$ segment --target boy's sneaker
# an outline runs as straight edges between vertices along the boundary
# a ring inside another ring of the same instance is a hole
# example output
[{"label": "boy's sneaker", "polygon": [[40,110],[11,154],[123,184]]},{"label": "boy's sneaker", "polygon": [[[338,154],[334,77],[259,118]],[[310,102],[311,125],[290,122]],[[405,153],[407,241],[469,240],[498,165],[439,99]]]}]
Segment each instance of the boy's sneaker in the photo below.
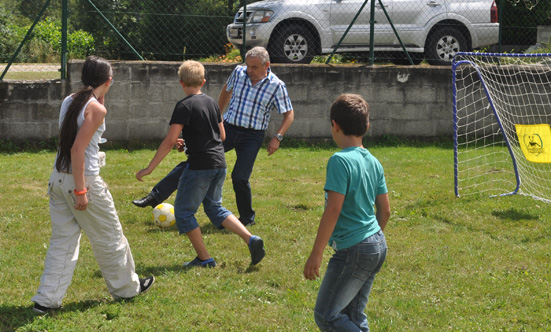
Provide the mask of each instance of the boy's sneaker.
[{"label": "boy's sneaker", "polygon": [[254,235],[250,238],[249,243],[249,248],[251,255],[251,264],[254,265],[258,264],[264,257],[265,255],[264,243],[262,239],[259,237]]},{"label": "boy's sneaker", "polygon": [[206,260],[200,260],[197,256],[195,259],[189,262],[184,263],[183,266],[185,268],[197,267],[196,266],[205,268],[210,267],[208,268],[213,268],[217,265],[216,264],[215,260],[212,258],[210,258]]},{"label": "boy's sneaker", "polygon": [[140,283],[140,294],[142,294],[148,291],[151,287],[155,281],[155,277],[154,276],[150,276],[146,278],[141,278],[139,279]]},{"label": "boy's sneaker", "polygon": [[35,302],[34,306],[33,307],[33,311],[41,315],[44,315],[51,311],[54,311],[59,309],[61,308],[51,308],[43,306]]}]

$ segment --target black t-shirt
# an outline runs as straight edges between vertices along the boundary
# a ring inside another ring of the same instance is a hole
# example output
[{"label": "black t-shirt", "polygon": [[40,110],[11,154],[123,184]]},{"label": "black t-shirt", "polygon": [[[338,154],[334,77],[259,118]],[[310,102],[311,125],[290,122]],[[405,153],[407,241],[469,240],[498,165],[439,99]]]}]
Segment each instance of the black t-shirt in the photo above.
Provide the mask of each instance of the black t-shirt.
[{"label": "black t-shirt", "polygon": [[170,124],[183,124],[182,136],[186,145],[188,156],[189,169],[198,170],[226,168],[224,149],[220,136],[219,123],[222,121],[220,109],[214,99],[204,94],[197,94],[188,96],[177,103],[171,117]]}]

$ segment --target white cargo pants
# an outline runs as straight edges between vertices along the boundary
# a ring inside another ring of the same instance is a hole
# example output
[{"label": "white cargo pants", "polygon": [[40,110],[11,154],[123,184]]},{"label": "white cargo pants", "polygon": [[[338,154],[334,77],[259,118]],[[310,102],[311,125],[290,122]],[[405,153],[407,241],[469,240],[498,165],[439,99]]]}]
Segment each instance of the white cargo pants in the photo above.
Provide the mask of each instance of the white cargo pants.
[{"label": "white cargo pants", "polygon": [[78,258],[81,230],[85,232],[89,240],[94,254],[106,283],[109,291],[114,298],[130,298],[139,294],[140,287],[138,276],[135,272],[135,266],[129,245],[124,235],[117,215],[112,197],[105,184],[100,176],[86,176],[86,186],[88,190],[88,205],[86,210],[82,211],[75,210],[74,179],[72,174],[60,173],[54,170],[50,178],[48,188],[52,233],[44,265],[44,270],[39,288],[32,301],[46,307],[57,308],[61,306],[62,300],[70,284]]}]

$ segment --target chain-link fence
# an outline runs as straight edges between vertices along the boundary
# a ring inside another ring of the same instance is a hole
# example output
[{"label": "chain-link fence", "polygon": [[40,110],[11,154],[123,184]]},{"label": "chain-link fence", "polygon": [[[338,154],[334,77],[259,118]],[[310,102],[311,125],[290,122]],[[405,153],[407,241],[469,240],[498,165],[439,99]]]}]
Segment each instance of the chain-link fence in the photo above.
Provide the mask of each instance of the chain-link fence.
[{"label": "chain-link fence", "polygon": [[[181,61],[185,59],[198,59],[204,61],[241,61],[240,54],[253,46],[260,45],[269,49],[272,62],[295,63],[318,63],[415,64],[448,65],[455,53],[462,51],[481,50],[501,52],[549,51],[549,39],[541,41],[539,37],[550,29],[551,1],[541,0],[296,0],[271,1],[231,0],[21,0],[0,0],[0,73],[7,78],[25,79],[27,71],[35,73],[44,71],[57,78],[63,70],[63,59],[82,58],[89,54],[96,54],[112,60],[160,60]],[[58,64],[53,71],[51,65],[40,67],[37,63]],[[3,71],[6,65],[12,66],[8,71]]]}]

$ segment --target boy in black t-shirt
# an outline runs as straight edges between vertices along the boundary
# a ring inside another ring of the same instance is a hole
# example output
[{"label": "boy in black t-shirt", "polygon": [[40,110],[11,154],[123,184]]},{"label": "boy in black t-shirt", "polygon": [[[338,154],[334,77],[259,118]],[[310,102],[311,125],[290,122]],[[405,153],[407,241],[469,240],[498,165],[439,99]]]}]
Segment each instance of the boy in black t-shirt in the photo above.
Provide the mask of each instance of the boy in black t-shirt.
[{"label": "boy in black t-shirt", "polygon": [[205,82],[203,65],[196,61],[185,61],[180,67],[178,71],[180,82],[186,97],[177,103],[173,112],[168,133],[147,168],[141,170],[136,173],[136,178],[141,182],[143,176],[149,175],[177,143],[180,132],[186,144],[188,156],[187,165],[179,181],[178,189],[174,205],[176,221],[180,234],[187,234],[198,256],[194,260],[185,263],[184,267],[200,266],[205,267],[215,267],[216,263],[205,247],[199,225],[196,219],[195,214],[202,202],[206,214],[212,223],[217,227],[221,226],[240,236],[249,247],[253,266],[260,262],[265,254],[263,241],[260,237],[252,235],[233,214],[222,206],[222,189],[226,174],[226,163],[222,141],[226,138],[220,110],[216,102],[210,97],[202,93],[201,89]]}]

